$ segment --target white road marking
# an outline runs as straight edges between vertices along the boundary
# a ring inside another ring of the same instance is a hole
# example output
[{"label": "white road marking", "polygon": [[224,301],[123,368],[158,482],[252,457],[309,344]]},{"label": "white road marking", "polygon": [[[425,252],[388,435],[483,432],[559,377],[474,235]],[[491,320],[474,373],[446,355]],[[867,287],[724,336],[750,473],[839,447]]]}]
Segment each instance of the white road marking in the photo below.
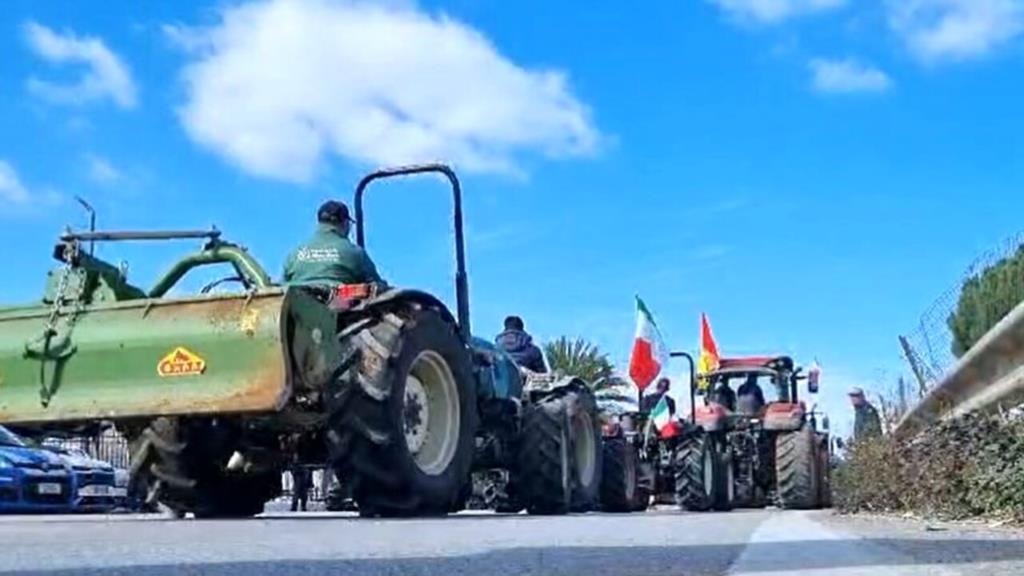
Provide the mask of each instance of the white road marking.
[{"label": "white road marking", "polygon": [[728,571],[730,576],[928,576],[954,576],[964,573],[945,566],[932,564],[916,565],[914,559],[855,535],[830,528],[814,520],[810,512],[779,512],[766,519],[752,535],[747,546]]}]

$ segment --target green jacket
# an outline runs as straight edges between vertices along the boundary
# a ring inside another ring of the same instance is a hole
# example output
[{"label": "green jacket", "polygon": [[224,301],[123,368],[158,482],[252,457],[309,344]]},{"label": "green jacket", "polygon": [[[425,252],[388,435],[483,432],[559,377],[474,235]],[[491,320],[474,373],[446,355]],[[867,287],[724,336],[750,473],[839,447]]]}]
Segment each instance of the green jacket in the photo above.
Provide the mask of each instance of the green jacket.
[{"label": "green jacket", "polygon": [[855,408],[854,440],[861,440],[882,435],[882,431],[880,419],[877,411],[870,403],[866,403]]},{"label": "green jacket", "polygon": [[335,286],[339,284],[353,284],[374,282],[383,283],[374,264],[364,250],[339,233],[333,226],[321,224],[311,239],[293,251],[285,262],[283,279],[286,284]]}]

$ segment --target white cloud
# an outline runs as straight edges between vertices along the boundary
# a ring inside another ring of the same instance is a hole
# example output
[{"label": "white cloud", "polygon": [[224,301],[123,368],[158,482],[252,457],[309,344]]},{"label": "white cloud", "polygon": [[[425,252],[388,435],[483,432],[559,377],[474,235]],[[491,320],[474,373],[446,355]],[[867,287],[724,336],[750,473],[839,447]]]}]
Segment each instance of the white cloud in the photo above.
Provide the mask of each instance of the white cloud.
[{"label": "white cloud", "polygon": [[131,108],[136,105],[137,91],[129,69],[120,58],[107,47],[102,40],[94,37],[80,37],[69,31],[58,33],[35,22],[29,22],[24,27],[25,38],[32,51],[42,59],[52,64],[76,64],[84,67],[80,77],[72,83],[53,82],[32,77],[27,82],[28,90],[37,97],[52,103],[74,105],[80,105],[109,98],[120,108]]},{"label": "white cloud", "polygon": [[101,184],[110,184],[118,181],[122,179],[122,174],[108,159],[98,156],[89,154],[85,157],[87,164],[89,178],[95,182]]},{"label": "white cloud", "polygon": [[732,16],[743,21],[749,21],[764,24],[775,24],[797,16],[834,9],[844,6],[847,0],[708,0]]},{"label": "white cloud", "polygon": [[891,87],[892,82],[886,73],[879,69],[859,62],[853,59],[838,60],[814,59],[808,63],[812,74],[812,85],[816,91],[827,93],[883,92]]},{"label": "white cloud", "polygon": [[173,45],[187,51],[194,51],[211,47],[206,34],[200,29],[190,27],[180,24],[163,24],[160,28],[165,38]]},{"label": "white cloud", "polygon": [[946,60],[959,61],[982,57],[1024,33],[1024,0],[888,0],[888,5],[890,27],[900,35],[912,53],[922,61],[931,62]]},{"label": "white cloud", "polygon": [[7,204],[23,204],[29,201],[30,196],[28,190],[21,181],[14,168],[6,161],[0,159],[0,203]]},{"label": "white cloud", "polygon": [[371,165],[443,159],[476,172],[519,172],[517,156],[527,151],[554,158],[595,153],[601,139],[586,106],[574,96],[563,71],[527,69],[504,57],[480,32],[448,17],[428,14],[407,3],[373,3],[357,0],[270,0],[225,8],[215,26],[185,30],[178,26],[165,28],[192,56],[182,75],[188,97],[178,113],[189,137],[254,174],[303,183],[314,178],[319,164],[333,154]]}]

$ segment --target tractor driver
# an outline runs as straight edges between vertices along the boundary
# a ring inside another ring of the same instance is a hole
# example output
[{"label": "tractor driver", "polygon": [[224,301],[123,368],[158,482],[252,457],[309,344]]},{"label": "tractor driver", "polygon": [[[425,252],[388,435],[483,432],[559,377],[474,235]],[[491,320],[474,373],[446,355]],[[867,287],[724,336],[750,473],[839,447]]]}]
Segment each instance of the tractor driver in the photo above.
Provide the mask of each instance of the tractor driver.
[{"label": "tractor driver", "polygon": [[350,241],[349,236],[353,220],[346,205],[339,201],[330,200],[321,205],[317,213],[318,227],[312,238],[297,248],[288,256],[284,269],[284,282],[290,284],[334,287],[340,284],[384,283],[372,261],[363,249]]},{"label": "tractor driver", "polygon": [[758,376],[755,374],[750,374],[742,385],[737,389],[737,403],[738,411],[747,415],[757,415],[766,404],[764,395],[762,389],[758,383]]},{"label": "tractor driver", "polygon": [[654,392],[643,397],[640,404],[641,413],[648,414],[652,413],[661,400],[664,399],[668,408],[670,416],[675,416],[676,410],[675,400],[669,394],[671,386],[671,381],[666,377],[662,377],[657,382],[656,387]]},{"label": "tractor driver", "polygon": [[709,400],[713,403],[717,404],[732,412],[736,412],[736,393],[731,389],[728,378],[722,377],[717,380],[713,385],[714,386],[710,393]]},{"label": "tractor driver", "polygon": [[525,330],[524,321],[518,316],[508,316],[504,321],[504,329],[495,339],[496,345],[503,350],[521,367],[538,374],[543,374],[548,372],[542,351],[533,342],[532,338]]}]

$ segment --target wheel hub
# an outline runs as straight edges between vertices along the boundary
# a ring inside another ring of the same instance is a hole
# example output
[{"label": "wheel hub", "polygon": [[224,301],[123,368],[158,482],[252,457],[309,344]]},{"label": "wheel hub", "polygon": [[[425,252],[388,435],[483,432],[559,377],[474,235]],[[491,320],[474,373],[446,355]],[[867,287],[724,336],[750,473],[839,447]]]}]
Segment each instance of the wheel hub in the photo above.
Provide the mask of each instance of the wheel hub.
[{"label": "wheel hub", "polygon": [[596,440],[592,420],[589,413],[581,412],[574,420],[574,438],[576,470],[578,481],[587,486],[591,486],[596,470],[596,460],[595,456],[596,446]]},{"label": "wheel hub", "polygon": [[455,456],[460,438],[460,423],[461,419],[458,384],[446,360],[437,352],[425,349],[413,361],[406,379],[402,417],[406,446],[416,465],[423,473],[436,476],[445,472]]},{"label": "wheel hub", "polygon": [[426,391],[421,381],[415,376],[411,374],[407,377],[403,413],[404,431],[407,447],[412,454],[418,454],[427,439],[429,427],[429,399]]}]

